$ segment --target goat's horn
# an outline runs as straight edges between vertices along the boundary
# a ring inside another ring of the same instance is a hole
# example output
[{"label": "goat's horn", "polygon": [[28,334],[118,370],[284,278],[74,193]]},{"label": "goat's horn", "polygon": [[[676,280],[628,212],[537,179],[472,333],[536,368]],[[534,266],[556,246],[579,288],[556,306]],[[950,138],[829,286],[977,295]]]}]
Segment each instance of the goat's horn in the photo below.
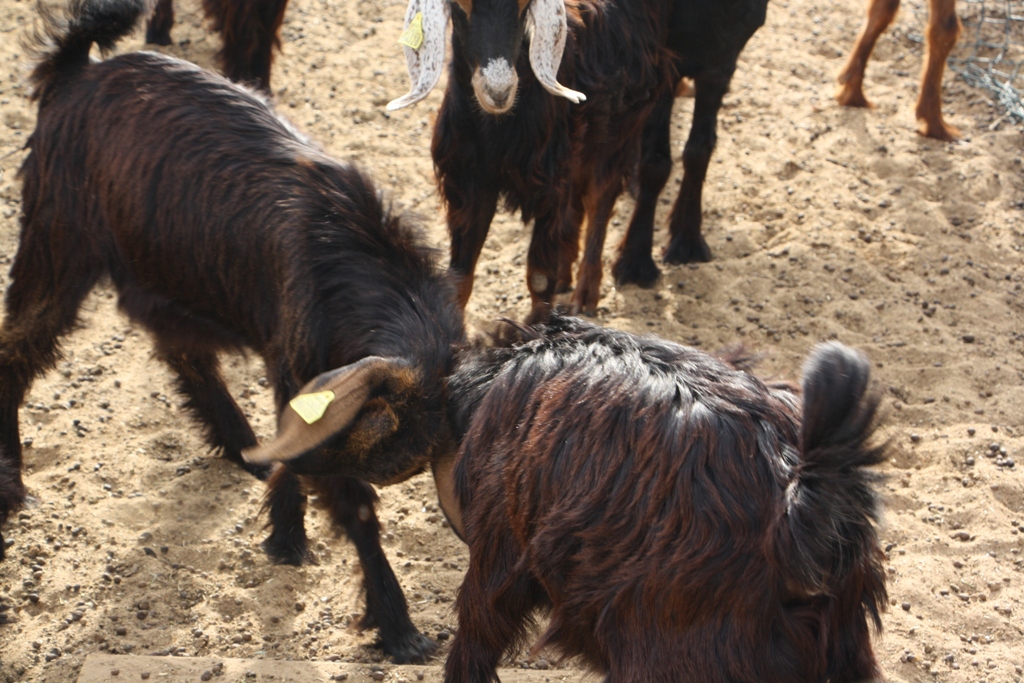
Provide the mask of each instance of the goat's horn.
[{"label": "goat's horn", "polygon": [[447,24],[450,16],[449,0],[410,0],[405,17],[405,29],[399,41],[403,46],[412,87],[407,94],[388,103],[387,110],[392,111],[414,104],[425,98],[438,82],[444,65]]},{"label": "goat's horn", "polygon": [[245,449],[242,454],[245,461],[255,464],[265,464],[293,459],[323,444],[350,425],[377,387],[399,374],[411,372],[409,366],[401,360],[371,356],[349,365],[319,375],[303,387],[284,409],[279,417],[277,436],[268,443]]},{"label": "goat's horn", "polygon": [[583,93],[566,88],[557,82],[557,72],[563,56],[567,34],[566,8],[563,0],[532,0],[528,9],[528,17],[532,25],[529,53],[531,65],[537,79],[547,91],[557,96],[564,97],[577,104],[587,98]]}]

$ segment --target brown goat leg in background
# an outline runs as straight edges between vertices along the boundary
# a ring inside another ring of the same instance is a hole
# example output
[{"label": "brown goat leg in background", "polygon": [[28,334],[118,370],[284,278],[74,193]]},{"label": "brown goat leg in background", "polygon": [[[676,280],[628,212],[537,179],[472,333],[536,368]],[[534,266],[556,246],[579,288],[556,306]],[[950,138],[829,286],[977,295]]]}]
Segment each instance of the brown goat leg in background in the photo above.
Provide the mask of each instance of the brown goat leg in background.
[{"label": "brown goat leg in background", "polygon": [[146,43],[165,46],[172,44],[171,31],[174,21],[174,15],[173,0],[158,0],[154,9],[148,21],[146,31]]},{"label": "brown goat leg in background", "polygon": [[[578,230],[571,225],[565,226],[569,217],[560,211],[558,215],[545,214],[536,216],[527,257],[527,286],[531,296],[531,310],[524,322],[531,324],[545,320],[550,312],[561,265],[561,257],[567,241],[573,239],[578,240],[579,236]],[[580,283],[576,284],[579,292]]]},{"label": "brown goat leg in background", "polygon": [[731,71],[724,74],[704,74],[695,79],[696,94],[693,118],[689,135],[683,153],[684,176],[680,190],[672,211],[670,223],[670,240],[664,254],[665,261],[670,264],[711,261],[711,252],[701,233],[702,219],[702,190],[709,162],[717,141],[717,116],[732,75]]},{"label": "brown goat leg in background", "polygon": [[961,24],[955,12],[955,0],[929,0],[929,21],[926,34],[926,57],[922,72],[920,91],[915,113],[919,122],[918,130],[924,136],[946,141],[960,139],[960,131],[945,122],[942,115],[942,79],[946,60],[958,40],[961,30]]},{"label": "brown goat leg in background", "polygon": [[863,82],[866,66],[879,37],[892,22],[900,6],[900,0],[870,0],[865,24],[845,65],[837,79],[840,85],[835,94],[836,99],[841,106],[868,107],[872,106],[863,93]]},{"label": "brown goat leg in background", "polygon": [[584,198],[584,204],[586,212],[586,233],[584,254],[578,270],[577,285],[572,298],[572,312],[592,316],[596,315],[597,304],[600,298],[600,285],[602,277],[602,257],[608,222],[621,188],[621,178],[615,177],[592,181]]},{"label": "brown goat leg in background", "polygon": [[224,75],[232,81],[248,84],[270,93],[270,77],[275,48],[280,49],[281,45],[279,33],[287,5],[288,0],[203,0],[204,13],[212,22],[214,29],[221,34],[223,42],[222,48],[217,54]]},{"label": "brown goat leg in background", "polygon": [[329,476],[325,477],[312,477],[308,480],[318,493],[318,498],[328,509],[334,522],[345,530],[347,535],[356,547],[363,570],[366,595],[366,611],[359,627],[365,629],[378,629],[382,648],[399,663],[421,661],[436,649],[436,645],[428,638],[417,631],[408,614],[408,607],[401,588],[380,544],[380,525],[374,510],[378,497],[370,484],[351,477]]},{"label": "brown goat leg in background", "polygon": [[611,271],[617,284],[634,284],[645,288],[654,286],[660,275],[660,270],[652,258],[654,223],[658,198],[671,174],[672,166],[670,135],[671,117],[675,98],[671,91],[663,94],[645,122],[639,171],[639,193],[629,227],[618,249],[618,255]]},{"label": "brown goat leg in background", "polygon": [[[481,191],[477,196],[475,202],[459,210],[449,209],[449,233],[451,238],[450,255],[450,270],[458,276],[458,294],[459,304],[464,310],[472,293],[476,263],[479,257],[497,206],[498,193],[494,191]],[[450,208],[452,199],[447,199]]]}]

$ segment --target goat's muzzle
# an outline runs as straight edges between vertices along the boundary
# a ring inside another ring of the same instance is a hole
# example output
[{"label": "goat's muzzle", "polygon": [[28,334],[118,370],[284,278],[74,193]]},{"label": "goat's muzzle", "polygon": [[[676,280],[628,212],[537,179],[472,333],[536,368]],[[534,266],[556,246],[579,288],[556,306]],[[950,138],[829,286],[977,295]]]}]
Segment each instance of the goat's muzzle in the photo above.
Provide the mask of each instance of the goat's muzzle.
[{"label": "goat's muzzle", "polygon": [[500,57],[488,61],[484,67],[478,67],[474,72],[472,81],[476,97],[482,109],[490,114],[502,114],[510,110],[514,104],[518,82],[518,76],[515,69],[505,58]]}]

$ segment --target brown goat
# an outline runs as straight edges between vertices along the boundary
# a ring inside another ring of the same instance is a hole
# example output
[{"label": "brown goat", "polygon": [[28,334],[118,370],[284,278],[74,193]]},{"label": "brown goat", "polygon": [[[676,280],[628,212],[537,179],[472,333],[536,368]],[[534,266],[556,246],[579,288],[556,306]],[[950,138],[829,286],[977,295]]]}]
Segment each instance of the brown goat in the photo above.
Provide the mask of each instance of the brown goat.
[{"label": "brown goat", "polygon": [[[221,34],[223,45],[217,56],[224,74],[233,81],[245,83],[269,93],[271,68],[275,49],[281,50],[280,31],[288,0],[203,0],[204,15],[213,23],[213,30]],[[174,21],[173,0],[158,0],[147,25],[146,40],[147,44],[171,45],[171,31]]]},{"label": "brown goat", "polygon": [[470,549],[470,564],[457,600],[459,627],[446,663],[446,683],[497,681],[495,668],[502,656],[521,648],[535,608],[548,608],[551,622],[532,652],[551,645],[565,656],[580,656],[610,682],[846,683],[882,678],[870,644],[870,622],[879,628],[886,592],[877,534],[876,475],[866,468],[884,461],[884,448],[869,446],[879,399],[868,391],[869,364],[863,356],[835,342],[818,346],[804,366],[803,402],[791,384],[770,384],[697,350],[552,314],[548,325],[522,329],[523,338],[508,346],[463,351],[447,387],[452,424],[460,438],[459,454],[434,462],[442,508]]},{"label": "brown goat", "polygon": [[[926,55],[921,77],[920,91],[915,113],[919,122],[918,129],[922,135],[946,141],[952,141],[960,138],[960,132],[944,121],[942,114],[942,79],[946,60],[959,39],[961,24],[955,12],[955,0],[929,0],[929,19],[926,34]],[[836,94],[837,101],[843,106],[862,107],[872,106],[863,93],[863,82],[866,66],[878,38],[894,19],[901,0],[869,0],[868,17],[846,64],[838,77],[840,85]]]},{"label": "brown goat", "polygon": [[[0,341],[0,524],[24,502],[17,410],[33,380],[56,363],[59,337],[70,331],[83,299],[100,279],[109,276],[118,292],[120,308],[152,332],[159,356],[174,370],[188,409],[204,424],[209,444],[237,463],[257,439],[219,374],[217,351],[249,348],[262,355],[280,413],[308,382],[332,401],[306,418],[317,426],[319,458],[350,457],[372,465],[369,479],[382,484],[423,469],[451,444],[443,388],[464,333],[453,284],[407,223],[388,214],[371,182],[355,168],[333,159],[299,134],[252,91],[175,58],[143,52],[90,63],[91,44],[107,49],[134,27],[145,0],[74,0],[64,22],[46,16],[41,58],[32,75],[40,114],[21,173],[24,181],[21,241],[12,268]],[[400,661],[421,659],[435,646],[413,627],[401,589],[381,548],[373,487],[333,467],[330,475],[306,478],[358,549],[368,601],[364,624],[379,628],[384,649]],[[306,498],[297,474],[319,475],[298,460],[293,468],[279,465],[270,480],[267,502],[272,530],[265,547],[276,561],[300,564],[307,550],[303,520]],[[270,467],[245,465],[256,477],[267,478]]]}]

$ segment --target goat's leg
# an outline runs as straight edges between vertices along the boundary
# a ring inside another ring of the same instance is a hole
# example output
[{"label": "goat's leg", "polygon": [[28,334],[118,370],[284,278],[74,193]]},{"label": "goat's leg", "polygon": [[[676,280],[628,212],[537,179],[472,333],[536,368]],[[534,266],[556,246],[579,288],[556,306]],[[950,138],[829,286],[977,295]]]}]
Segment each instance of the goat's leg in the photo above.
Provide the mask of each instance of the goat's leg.
[{"label": "goat's leg", "polygon": [[573,290],[573,276],[572,271],[579,254],[579,241],[578,237],[585,212],[582,193],[574,193],[571,205],[571,213],[568,218],[570,225],[574,226],[570,233],[576,237],[568,236],[563,240],[559,253],[558,275],[555,287],[555,294],[565,293]]},{"label": "goat's leg", "polygon": [[[0,528],[10,515],[24,504],[26,492],[21,475],[22,456],[18,420],[18,410],[33,380],[54,366],[59,358],[58,339],[73,327],[82,301],[95,284],[102,272],[80,251],[52,242],[67,236],[49,234],[49,230],[33,225],[29,218],[23,224],[22,241],[11,269],[12,280],[6,295],[6,313],[0,332]],[[0,561],[4,558],[6,545],[0,533]],[[26,215],[31,214],[31,207],[26,207]]]},{"label": "goat's leg", "polygon": [[275,48],[281,48],[279,32],[284,16],[288,0],[249,0],[242,2],[235,0],[203,0],[204,11],[222,37],[223,47],[217,54],[224,73],[230,80],[250,84],[265,92],[270,93],[270,77]]},{"label": "goat's leg", "polygon": [[527,258],[527,283],[531,296],[531,311],[526,320],[528,324],[542,321],[549,315],[557,282],[561,259],[568,240],[573,239],[578,240],[578,229],[574,227],[566,211],[535,216],[533,232]]},{"label": "goat's leg", "polygon": [[252,429],[241,410],[230,394],[219,372],[219,363],[215,353],[190,350],[161,345],[160,356],[176,373],[178,389],[188,398],[185,407],[205,426],[207,442],[214,448],[222,451],[226,458],[238,464],[260,480],[266,480],[270,475],[270,467],[265,465],[259,466],[246,463],[241,456],[242,450],[256,445],[257,441]]},{"label": "goat's leg", "polygon": [[170,34],[174,21],[174,13],[173,0],[158,0],[147,24],[146,35],[146,44],[169,45],[173,42]]},{"label": "goat's leg", "polygon": [[868,8],[867,19],[846,64],[837,78],[840,85],[835,94],[836,99],[841,106],[871,107],[863,92],[863,82],[866,66],[878,38],[890,24],[898,11],[900,0],[870,0]]},{"label": "goat's leg", "polygon": [[926,35],[926,58],[922,73],[920,91],[915,113],[918,120],[918,130],[922,135],[945,141],[959,140],[960,133],[957,129],[944,121],[941,110],[942,102],[942,79],[946,60],[958,40],[961,30],[961,24],[955,12],[955,0],[929,0],[929,20]]},{"label": "goat's leg", "polygon": [[611,271],[617,284],[635,284],[645,288],[653,286],[661,274],[652,257],[654,224],[657,201],[671,173],[672,165],[670,141],[670,128],[674,97],[672,92],[666,92],[658,101],[645,123],[642,140],[642,154],[639,172],[640,188],[630,225],[618,249],[618,255]]},{"label": "goat's leg", "polygon": [[498,194],[489,190],[482,190],[473,197],[473,202],[456,209],[449,209],[448,224],[451,239],[450,254],[450,270],[458,276],[458,294],[461,307],[465,308],[471,295],[474,282],[475,267],[496,211]]},{"label": "goat's leg", "polygon": [[594,317],[600,296],[600,287],[603,266],[602,257],[608,221],[621,187],[619,179],[611,181],[594,182],[585,198],[587,230],[583,257],[578,271],[577,286],[573,295],[572,313],[576,314],[581,313]]},{"label": "goat's leg", "polygon": [[372,487],[366,483],[351,477],[334,476],[309,478],[318,492],[320,500],[327,506],[334,522],[343,528],[356,547],[362,568],[366,593],[366,612],[361,623],[362,628],[377,628],[380,635],[380,645],[397,663],[422,662],[436,649],[436,644],[418,631],[411,621],[403,592],[380,544],[380,526],[374,510],[378,498]]},{"label": "goat's leg", "polygon": [[307,497],[297,476],[289,470],[286,465],[278,465],[267,482],[268,487],[262,507],[268,512],[268,526],[272,528],[270,535],[263,543],[263,548],[275,563],[299,566],[308,558],[308,542],[304,522]]},{"label": "goat's leg", "polygon": [[456,600],[459,625],[445,664],[445,683],[483,683],[498,682],[496,668],[506,648],[523,639],[530,614],[541,601],[541,589],[527,573],[512,574],[518,558],[512,539],[511,531],[492,534],[493,539],[476,553],[471,552],[470,564]]},{"label": "goat's leg", "polygon": [[670,241],[664,255],[665,262],[672,264],[695,262],[706,262],[711,260],[711,252],[701,233],[702,217],[702,191],[709,162],[717,140],[717,115],[732,76],[730,72],[703,75],[695,79],[696,92],[694,113],[690,133],[683,152],[684,175],[680,190],[672,211],[670,223]]}]

